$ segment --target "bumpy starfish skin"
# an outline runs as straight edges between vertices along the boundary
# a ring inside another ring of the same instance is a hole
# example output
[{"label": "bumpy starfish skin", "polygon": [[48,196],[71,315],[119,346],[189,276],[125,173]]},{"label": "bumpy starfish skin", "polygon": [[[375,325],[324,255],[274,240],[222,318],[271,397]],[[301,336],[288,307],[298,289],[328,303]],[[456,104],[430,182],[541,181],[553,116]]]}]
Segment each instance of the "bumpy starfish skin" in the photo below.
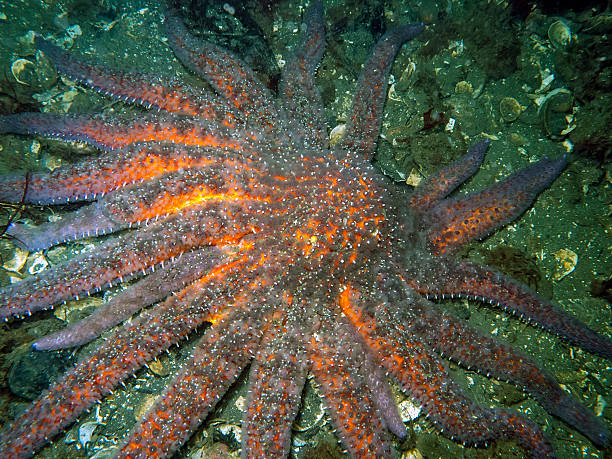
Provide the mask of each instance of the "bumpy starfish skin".
[{"label": "bumpy starfish skin", "polygon": [[527,357],[504,343],[483,336],[426,299],[458,295],[486,301],[519,315],[591,352],[612,359],[612,343],[522,284],[488,268],[450,256],[466,243],[486,236],[523,213],[564,168],[565,158],[543,159],[485,190],[457,198],[448,195],[479,169],[489,142],[476,143],[465,156],[422,183],[413,192],[387,184],[370,163],[378,138],[390,67],[400,46],[423,31],[420,24],[396,28],[382,37],[362,71],[344,137],[330,150],[321,98],[313,79],[325,47],[322,5],[316,0],[305,15],[304,41],[285,66],[276,100],[244,63],[225,50],[191,36],[174,10],[166,18],[168,42],[182,63],[209,83],[216,95],[174,80],[113,70],[85,63],[39,37],[35,41],[62,73],[102,93],[161,111],[134,119],[109,115],[16,114],[0,118],[0,133],[36,134],[86,142],[103,150],[99,158],[50,171],[0,177],[0,200],[50,205],[78,201],[84,206],[60,219],[35,228],[13,223],[7,233],[28,249],[45,249],[66,241],[123,230],[94,249],[0,291],[0,319],[18,318],[126,280],[135,281],[91,316],[35,343],[39,351],[82,345],[136,313],[99,348],[60,378],[0,434],[0,458],[29,457],[140,367],[205,324],[209,324],[191,356],[148,412],[116,450],[117,457],[168,457],[185,442],[247,366],[250,384],[243,428],[244,457],[285,457],[290,453],[291,431],[307,376],[312,373],[342,442],[353,457],[387,457],[393,454],[391,435],[407,436],[390,387],[391,380],[421,405],[429,418],[446,436],[469,445],[483,445],[499,439],[515,439],[533,458],[553,457],[552,447],[537,424],[514,411],[483,407],[470,400],[452,379],[443,357],[522,387],[547,409],[604,448],[609,444],[609,428]]}]

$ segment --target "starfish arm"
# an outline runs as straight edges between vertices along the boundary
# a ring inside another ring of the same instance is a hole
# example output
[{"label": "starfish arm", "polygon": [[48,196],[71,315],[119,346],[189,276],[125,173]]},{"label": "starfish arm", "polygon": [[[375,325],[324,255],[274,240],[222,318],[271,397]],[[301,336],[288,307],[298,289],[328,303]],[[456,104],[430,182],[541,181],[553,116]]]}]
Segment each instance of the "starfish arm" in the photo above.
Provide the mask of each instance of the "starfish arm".
[{"label": "starfish arm", "polygon": [[0,133],[33,134],[70,141],[83,141],[105,151],[114,150],[139,142],[168,142],[187,146],[191,145],[235,152],[245,156],[253,155],[258,142],[258,134],[239,128],[222,126],[216,123],[189,117],[168,117],[145,115],[133,118],[100,114],[83,115],[38,113],[34,112],[9,115],[0,118]]},{"label": "starfish arm", "polygon": [[[306,11],[303,23],[306,30],[301,45],[295,55],[293,60],[304,70],[299,73],[299,81],[306,82],[314,79],[316,70],[320,63],[325,50],[325,26],[323,14],[323,8],[321,0],[314,0]],[[313,86],[314,81],[310,81],[308,85],[309,88]],[[297,71],[296,67],[292,67],[293,71]]]},{"label": "starfish arm", "polygon": [[568,314],[548,300],[524,285],[492,269],[469,262],[455,262],[447,259],[443,265],[436,268],[430,267],[408,281],[408,284],[418,292],[428,297],[461,296],[479,299],[501,307],[514,314],[566,339],[571,343],[593,353],[612,360],[612,340],[595,332],[582,322]]},{"label": "starfish arm", "polygon": [[281,118],[275,100],[244,62],[225,49],[197,38],[190,34],[176,10],[171,10],[166,13],[165,28],[169,45],[183,65],[203,78],[234,108],[252,121],[271,128],[275,127]]},{"label": "starfish arm", "polygon": [[428,233],[429,244],[434,253],[439,254],[449,253],[471,241],[483,238],[520,216],[533,202],[539,193],[550,186],[566,165],[565,156],[553,160],[546,158],[513,174],[506,179],[493,185],[487,189],[458,198],[444,200],[429,211],[425,217],[431,228]]},{"label": "starfish arm", "polygon": [[472,146],[463,157],[424,180],[415,188],[410,200],[410,206],[418,212],[423,212],[433,207],[441,200],[450,194],[461,184],[474,174],[479,168],[483,160],[490,141],[484,140]]},{"label": "starfish arm", "polygon": [[[116,218],[120,207],[124,208],[121,219],[129,223],[160,216],[172,209],[183,206],[178,204],[178,195],[185,196],[184,192],[178,193],[174,198],[167,193],[162,197],[163,190],[159,190],[160,182],[166,180],[166,185],[177,191],[181,184],[171,184],[170,174],[201,176],[205,170],[212,177],[215,173],[219,180],[224,177],[229,182],[252,180],[262,172],[239,152],[234,158],[230,148],[205,147],[163,143],[133,145],[96,159],[58,168],[51,172],[35,172],[24,175],[10,175],[0,176],[0,200],[41,204],[58,204],[77,201],[91,201],[113,192],[114,200],[124,199],[135,204],[130,212],[125,205],[113,204]],[[190,194],[195,199],[198,193],[194,188],[194,178],[186,182],[184,189],[192,187]],[[137,199],[152,199],[157,196],[160,200],[146,205]],[[126,187],[125,195],[121,195],[117,190]],[[187,201],[191,206],[195,202],[191,199]],[[133,187],[136,182],[146,182]],[[154,182],[147,186],[146,181]],[[200,198],[206,194],[203,190]]]},{"label": "starfish arm", "polygon": [[277,319],[264,336],[251,368],[249,378],[250,384],[243,426],[243,458],[282,458],[287,457],[290,449],[291,427],[300,406],[300,396],[305,383],[308,366],[306,356],[305,342],[310,334],[304,311],[298,306],[284,304],[282,318]]},{"label": "starfish arm", "polygon": [[77,201],[90,201],[110,192],[137,182],[148,180],[171,172],[193,167],[205,167],[218,161],[218,152],[200,148],[171,144],[153,144],[140,144],[128,146],[124,149],[71,165],[58,168],[51,172],[34,172],[23,175],[8,175],[0,176],[0,201],[19,203],[20,202],[39,204],[58,204]]},{"label": "starfish arm", "polygon": [[174,79],[165,79],[161,77],[139,73],[126,72],[111,69],[76,58],[38,35],[35,40],[36,45],[56,66],[59,72],[104,94],[149,108],[153,107],[172,113],[196,116],[213,120],[232,122],[235,117],[227,104],[209,95],[200,89],[186,84]]},{"label": "starfish arm", "polygon": [[101,210],[103,202],[97,202],[83,207],[76,211],[65,215],[58,220],[44,223],[38,226],[33,227],[23,224],[13,223],[7,228],[6,233],[14,242],[32,252],[43,250],[61,243],[87,237],[100,235],[116,231],[126,227],[127,225],[110,217]]},{"label": "starfish arm", "polygon": [[343,156],[359,160],[370,159],[376,146],[382,120],[382,112],[385,99],[389,73],[396,54],[403,43],[416,37],[423,31],[424,27],[422,23],[402,26],[387,32],[378,42],[374,48],[359,77],[349,119],[346,124],[346,130],[342,139],[336,144],[335,151]]},{"label": "starfish arm", "polygon": [[[397,404],[390,388],[388,379],[383,372],[383,368],[370,351],[367,344],[362,338],[359,333],[353,326],[347,327],[352,331],[355,338],[364,351],[363,364],[363,369],[367,383],[367,385],[371,392],[387,429],[398,437],[404,439],[407,435],[406,428],[399,413]],[[341,301],[346,300],[342,296]]]},{"label": "starfish arm", "polygon": [[300,135],[307,141],[314,141],[314,148],[326,151],[328,143],[327,128],[322,100],[319,92],[315,84],[315,73],[324,53],[325,47],[325,29],[322,4],[319,0],[311,4],[306,13],[304,20],[304,33],[303,42],[295,51],[293,56],[284,67],[280,87],[280,93],[287,111],[293,119],[298,120],[300,124]]},{"label": "starfish arm", "polygon": [[218,314],[219,307],[225,307],[224,301],[215,300],[215,296],[226,290],[223,286],[225,278],[231,271],[231,266],[222,264],[201,281],[191,285],[148,310],[129,324],[125,325],[91,355],[82,360],[48,389],[4,431],[0,432],[0,458],[21,458],[29,457],[52,437],[72,423],[80,415],[148,361],[154,358],[173,344],[178,342],[194,329]]},{"label": "starfish arm", "polygon": [[170,457],[193,432],[245,368],[258,347],[261,333],[258,318],[254,311],[260,312],[257,307],[255,310],[236,309],[216,319],[213,325],[201,339],[194,350],[190,359],[164,391],[155,404],[120,447],[116,458],[146,459],[153,457]]},{"label": "starfish arm", "polygon": [[[31,251],[43,250],[61,243],[112,233],[150,219],[168,215],[177,211],[176,202],[187,207],[200,204],[204,201],[203,195],[209,196],[214,193],[200,183],[189,183],[188,177],[183,181],[175,181],[178,175],[186,175],[186,172],[178,172],[134,186],[111,192],[93,203],[85,206],[56,220],[33,227],[18,223],[13,223],[6,229],[6,234],[19,244]],[[192,201],[178,200],[191,197]],[[220,199],[223,195],[221,191],[217,191]],[[166,189],[163,185],[170,185]],[[176,190],[180,193],[173,194]]]},{"label": "starfish arm", "polygon": [[[399,413],[397,404],[389,386],[388,378],[384,375],[382,367],[375,359],[368,350],[365,350],[366,357],[364,361],[367,384],[373,394],[375,402],[380,412],[386,427],[396,436],[403,439],[407,436],[406,428]],[[362,341],[360,336],[359,341]]]},{"label": "starfish arm", "polygon": [[[432,351],[405,329],[391,325],[403,323],[410,318],[405,317],[405,311],[412,307],[408,299],[392,305],[383,304],[371,305],[365,304],[354,291],[347,289],[342,302],[342,310],[389,373],[394,376],[405,391],[422,405],[429,419],[439,426],[442,432],[454,440],[469,444],[485,444],[501,438],[516,439],[523,448],[535,458],[550,458],[554,456],[552,448],[537,425],[528,419],[511,411],[481,407],[466,397],[452,379],[443,363],[437,359]],[[372,314],[369,309],[377,312]]]},{"label": "starfish arm", "polygon": [[145,307],[164,299],[172,292],[182,290],[187,285],[201,278],[215,266],[227,262],[227,258],[215,247],[208,247],[191,252],[184,253],[127,288],[103,305],[99,307],[88,317],[70,325],[62,330],[48,335],[36,341],[33,345],[34,349],[39,351],[61,349],[83,345],[93,340],[112,327],[122,322]]},{"label": "starfish arm", "polygon": [[337,319],[328,323],[322,323],[319,332],[315,331],[308,345],[309,360],[311,361],[311,370],[319,387],[319,391],[325,400],[326,410],[330,416],[344,445],[354,458],[378,457],[391,457],[391,445],[385,429],[386,425],[375,398],[367,384],[368,380],[363,363],[366,358],[365,351],[355,338],[349,324]]},{"label": "starfish arm", "polygon": [[434,308],[423,300],[415,299],[406,315],[411,318],[406,323],[412,333],[420,337],[429,347],[469,368],[473,368],[486,375],[509,381],[523,388],[536,399],[550,413],[558,417],[584,434],[595,444],[605,448],[610,442],[610,433],[605,424],[583,405],[562,389],[553,378],[538,368],[533,361],[508,345],[479,333],[459,320]]},{"label": "starfish arm", "polygon": [[[209,225],[204,225],[203,221],[186,214],[171,218],[104,243],[95,250],[81,254],[34,277],[29,278],[0,290],[0,319],[28,314],[89,293],[106,288],[113,283],[146,270],[201,245],[214,244],[222,224],[213,222],[208,216]],[[182,238],[176,238],[175,234],[184,234]]]},{"label": "starfish arm", "polygon": [[197,206],[212,209],[222,204],[229,209],[238,206],[251,214],[270,201],[265,187],[249,192],[244,191],[246,181],[261,173],[244,161],[224,160],[205,168],[194,168],[166,174],[161,177],[111,192],[92,204],[83,207],[57,220],[32,227],[21,224],[11,224],[6,233],[20,244],[32,251],[45,249],[61,243],[110,233],[154,219],[164,218]]},{"label": "starfish arm", "polygon": [[200,163],[205,167],[194,167],[164,174],[158,178],[150,180],[112,192],[99,201],[103,205],[102,212],[115,220],[131,225],[180,213],[195,207],[212,209],[219,208],[221,213],[241,208],[247,213],[254,213],[262,206],[268,205],[271,201],[272,190],[265,185],[253,190],[248,184],[255,181],[262,176],[263,172],[257,168],[255,164],[245,160],[217,159],[208,164],[206,158],[200,158]]}]

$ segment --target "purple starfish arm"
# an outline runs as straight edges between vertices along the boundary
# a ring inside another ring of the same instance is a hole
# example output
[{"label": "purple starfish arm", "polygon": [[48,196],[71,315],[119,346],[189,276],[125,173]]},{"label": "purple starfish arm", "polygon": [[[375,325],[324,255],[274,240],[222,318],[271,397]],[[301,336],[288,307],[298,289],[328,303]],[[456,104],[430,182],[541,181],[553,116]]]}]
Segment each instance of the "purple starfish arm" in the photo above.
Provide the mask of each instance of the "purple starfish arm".
[{"label": "purple starfish arm", "polygon": [[539,193],[548,187],[566,166],[566,157],[561,157],[553,160],[546,158],[515,173],[506,179],[495,184],[484,190],[455,198],[448,198],[440,202],[424,215],[431,250],[436,254],[451,253],[468,242],[486,237],[522,214],[533,202]]},{"label": "purple starfish arm", "polygon": [[82,83],[99,92],[125,101],[139,104],[149,108],[153,107],[173,113],[191,115],[213,120],[232,119],[231,108],[224,102],[212,96],[199,88],[190,86],[176,79],[165,78],[146,74],[120,71],[84,61],[73,56],[38,35],[35,40],[36,45],[55,65],[60,73],[65,74],[70,78]]},{"label": "purple starfish arm", "polygon": [[474,144],[463,157],[424,180],[415,188],[410,200],[410,206],[418,212],[423,212],[428,210],[434,206],[440,201],[451,193],[461,184],[478,171],[490,143],[489,139]]},{"label": "purple starfish arm", "polygon": [[466,261],[460,262],[446,259],[443,263],[426,266],[418,273],[414,272],[407,277],[407,283],[417,292],[430,298],[460,296],[479,299],[501,307],[519,317],[535,324],[564,338],[573,344],[593,353],[612,360],[612,340],[595,332],[576,318],[571,316],[549,301],[526,286],[490,268]]},{"label": "purple starfish arm", "polygon": [[32,251],[43,250],[63,242],[91,235],[96,236],[116,231],[126,227],[127,223],[118,221],[100,211],[99,203],[94,203],[81,208],[77,211],[67,215],[56,221],[45,223],[36,227],[31,227],[24,224],[11,224],[6,231],[6,235],[13,239],[15,243]]},{"label": "purple starfish arm", "polygon": [[143,142],[165,142],[178,144],[221,149],[228,151],[253,151],[256,144],[266,138],[233,125],[228,126],[223,124],[190,117],[170,117],[141,115],[137,120],[124,117],[102,114],[80,115],[69,115],[38,113],[21,113],[0,118],[0,133],[35,134],[53,138],[86,142],[104,151],[116,150],[131,144]]},{"label": "purple starfish arm", "polygon": [[20,203],[25,193],[25,202],[39,204],[58,204],[79,201],[91,201],[121,188],[157,178],[163,175],[189,168],[207,168],[220,162],[219,156],[229,159],[236,158],[246,162],[241,158],[250,156],[250,149],[238,150],[236,156],[232,156],[232,151],[228,149],[205,148],[173,144],[152,143],[131,145],[120,150],[106,154],[98,158],[58,168],[51,172],[35,172],[27,174],[0,176],[0,201]]},{"label": "purple starfish arm", "polygon": [[228,103],[244,117],[248,116],[250,121],[273,130],[278,127],[278,122],[283,118],[271,93],[255,76],[252,70],[240,59],[227,50],[198,38],[189,33],[176,10],[170,10],[166,12],[165,23],[165,30],[168,37],[168,42],[176,57],[188,68],[206,80],[219,95],[224,97]]},{"label": "purple starfish arm", "polygon": [[242,430],[244,457],[287,457],[290,451],[292,425],[298,412],[302,390],[306,381],[309,366],[306,354],[306,343],[313,332],[308,325],[312,320],[302,304],[293,304],[289,301],[282,301],[282,315],[277,316],[264,333],[261,345],[254,357],[249,376],[250,384]]},{"label": "purple starfish arm", "polygon": [[509,381],[524,389],[535,398],[550,413],[558,417],[584,434],[595,444],[603,448],[608,447],[610,440],[610,432],[602,420],[598,418],[588,409],[559,386],[555,379],[538,368],[532,360],[506,344],[479,333],[461,321],[435,308],[425,300],[414,298],[409,310],[404,311],[409,320],[405,322],[410,331],[442,356],[450,358],[470,369],[475,369],[486,375]]},{"label": "purple starfish arm", "polygon": [[215,266],[223,262],[228,262],[227,258],[218,248],[208,247],[183,254],[167,263],[118,294],[105,304],[99,307],[88,317],[72,324],[57,332],[46,336],[33,343],[33,347],[37,350],[53,350],[67,348],[85,344],[95,339],[105,331],[122,322],[143,308],[163,299],[171,293],[182,289],[188,284],[203,276]]},{"label": "purple starfish arm", "polygon": [[405,42],[417,37],[424,29],[424,25],[420,23],[401,26],[386,33],[378,42],[372,52],[371,56],[364,66],[358,81],[349,120],[347,120],[345,134],[335,147],[333,152],[340,157],[347,157],[357,165],[361,165],[365,159],[371,159],[376,145],[382,121],[382,112],[386,96],[387,82],[392,63],[401,45]]},{"label": "purple starfish arm", "polygon": [[404,439],[407,435],[407,430],[399,413],[397,404],[390,388],[388,379],[385,375],[381,366],[370,353],[366,346],[364,350],[366,357],[364,363],[364,370],[366,374],[367,385],[372,393],[376,404],[380,412],[386,428],[398,437]]},{"label": "purple starfish arm", "polygon": [[407,432],[398,410],[397,404],[390,388],[388,379],[383,372],[383,367],[372,354],[367,343],[366,343],[352,324],[346,326],[352,333],[356,342],[354,346],[359,346],[363,348],[363,370],[366,379],[366,383],[372,394],[386,428],[398,437],[403,439],[407,436]]},{"label": "purple starfish arm", "polygon": [[534,458],[554,458],[554,453],[550,444],[538,426],[527,418],[510,410],[492,409],[480,406],[465,396],[460,388],[452,379],[446,367],[431,350],[406,328],[388,325],[396,323],[410,323],[410,317],[406,315],[415,300],[411,297],[393,304],[379,303],[376,298],[366,300],[361,298],[359,293],[346,289],[341,302],[343,311],[390,374],[394,376],[405,392],[421,404],[429,419],[440,427],[441,431],[453,440],[472,445],[481,445],[502,438],[516,439]]},{"label": "purple starfish arm", "polygon": [[148,412],[119,447],[116,458],[139,458],[170,457],[200,424],[248,364],[252,356],[257,350],[261,337],[260,323],[264,317],[260,308],[255,307],[245,314],[237,314],[239,307],[235,310],[222,314],[215,323],[198,342],[189,360],[171,382]]},{"label": "purple starfish arm", "polygon": [[315,83],[315,73],[324,53],[325,47],[325,29],[323,17],[323,8],[320,0],[313,2],[306,12],[304,19],[304,37],[302,42],[284,67],[279,91],[283,101],[283,105],[291,118],[300,122],[295,127],[300,138],[315,149],[326,151],[328,143],[327,124],[321,96]]},{"label": "purple starfish arm", "polygon": [[343,321],[323,319],[308,343],[308,350],[311,362],[311,370],[319,387],[319,391],[325,400],[326,409],[344,443],[353,457],[391,457],[391,443],[385,428],[386,423],[380,409],[386,406],[378,406],[377,397],[368,385],[367,368],[363,365],[367,358],[362,347],[354,335],[352,325]]}]

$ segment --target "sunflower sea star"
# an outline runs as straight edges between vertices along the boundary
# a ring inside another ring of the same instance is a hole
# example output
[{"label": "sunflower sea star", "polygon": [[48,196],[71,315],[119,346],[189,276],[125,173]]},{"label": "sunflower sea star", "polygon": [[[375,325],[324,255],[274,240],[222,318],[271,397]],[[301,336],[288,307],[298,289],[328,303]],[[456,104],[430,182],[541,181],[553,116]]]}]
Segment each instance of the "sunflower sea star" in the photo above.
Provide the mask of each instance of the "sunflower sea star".
[{"label": "sunflower sea star", "polygon": [[577,429],[598,446],[609,445],[609,429],[526,356],[499,341],[478,333],[425,299],[451,295],[475,298],[503,307],[593,353],[612,359],[612,343],[523,285],[487,267],[456,259],[451,255],[467,242],[487,236],[521,214],[565,167],[566,158],[543,159],[483,191],[456,198],[447,196],[479,169],[489,142],[476,143],[463,158],[434,175],[411,193],[403,187],[390,187],[371,164],[379,132],[389,70],[400,46],[423,31],[420,23],[396,28],[380,38],[362,72],[344,137],[330,149],[321,101],[313,77],[325,49],[322,3],[315,0],[305,15],[305,39],[283,71],[278,98],[274,98],[241,61],[223,49],[190,36],[175,10],[167,12],[166,29],[170,46],[184,65],[211,84],[215,95],[173,79],[120,72],[81,61],[39,37],[36,44],[65,75],[109,95],[161,111],[131,119],[108,115],[57,115],[30,113],[0,117],[0,133],[37,134],[90,143],[105,152],[97,159],[60,168],[52,172],[0,177],[0,200],[52,205],[76,201],[86,204],[60,220],[32,228],[14,223],[8,233],[32,251],[85,237],[123,231],[94,249],[0,291],[0,318],[19,318],[70,299],[102,290],[130,278],[135,282],[89,317],[35,343],[35,349],[57,349],[84,344],[149,305],[55,383],[0,435],[0,457],[28,457],[143,365],[202,325],[210,324],[188,360],[150,410],[118,448],[117,457],[167,457],[185,442],[241,373],[249,366],[250,387],[243,427],[244,457],[285,457],[290,451],[291,428],[308,372],[313,374],[342,443],[354,457],[386,457],[392,455],[389,431],[401,438],[407,435],[389,386],[389,378],[421,405],[432,423],[451,439],[471,445],[483,445],[502,438],[514,439],[534,457],[553,457],[553,449],[537,424],[515,411],[482,407],[466,397],[451,377],[441,355],[524,388],[549,412]]}]

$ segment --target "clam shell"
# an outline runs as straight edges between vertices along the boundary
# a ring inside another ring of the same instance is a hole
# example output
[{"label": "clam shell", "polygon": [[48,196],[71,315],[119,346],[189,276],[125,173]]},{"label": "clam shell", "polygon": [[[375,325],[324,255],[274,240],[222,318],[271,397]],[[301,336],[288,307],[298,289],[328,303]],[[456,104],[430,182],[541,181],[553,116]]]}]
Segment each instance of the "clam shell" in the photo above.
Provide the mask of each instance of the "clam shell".
[{"label": "clam shell", "polygon": [[37,52],[35,61],[23,58],[16,59],[11,64],[10,70],[13,77],[19,84],[32,87],[35,91],[43,91],[49,89],[57,82],[58,76],[56,69],[49,59],[39,52]]},{"label": "clam shell", "polygon": [[463,80],[458,82],[455,86],[455,93],[458,94],[464,94],[469,93],[469,94],[473,93],[473,87],[471,83],[467,81]]},{"label": "clam shell", "polygon": [[329,136],[330,137],[329,141],[330,147],[333,147],[343,136],[345,132],[346,128],[345,124],[339,124],[332,129]]},{"label": "clam shell", "polygon": [[19,84],[26,85],[32,84],[28,81],[33,78],[32,74],[34,74],[36,66],[33,62],[27,59],[19,58],[14,61],[11,65],[11,73],[15,79]]},{"label": "clam shell", "polygon": [[554,253],[555,258],[557,262],[557,266],[555,271],[554,278],[557,281],[559,281],[565,277],[572,272],[573,272],[577,264],[578,259],[578,255],[573,251],[569,249],[565,248],[566,249],[561,249]]},{"label": "clam shell", "polygon": [[405,91],[409,88],[412,83],[412,80],[416,70],[416,63],[410,60],[404,69],[398,81],[397,86],[397,91]]},{"label": "clam shell", "polygon": [[571,130],[572,117],[567,116],[572,110],[574,99],[572,93],[568,90],[564,88],[557,88],[547,94],[542,100],[538,110],[538,115],[543,126],[548,136],[554,140],[561,140]]},{"label": "clam shell", "polygon": [[505,122],[512,122],[516,120],[520,115],[525,108],[526,107],[521,106],[519,102],[515,99],[511,97],[505,97],[501,99],[499,107],[500,113]]},{"label": "clam shell", "polygon": [[27,269],[28,273],[32,275],[37,274],[41,272],[49,266],[49,264],[46,258],[42,252],[36,252],[32,254],[28,261],[28,265],[29,265]]},{"label": "clam shell", "polygon": [[570,27],[562,20],[557,20],[549,26],[548,33],[548,37],[551,44],[554,48],[560,49],[564,48],[568,46],[572,39],[572,35]]},{"label": "clam shell", "polygon": [[6,270],[14,272],[19,272],[23,267],[26,263],[29,253],[29,252],[18,247],[16,247],[10,259],[5,260],[2,266]]}]

